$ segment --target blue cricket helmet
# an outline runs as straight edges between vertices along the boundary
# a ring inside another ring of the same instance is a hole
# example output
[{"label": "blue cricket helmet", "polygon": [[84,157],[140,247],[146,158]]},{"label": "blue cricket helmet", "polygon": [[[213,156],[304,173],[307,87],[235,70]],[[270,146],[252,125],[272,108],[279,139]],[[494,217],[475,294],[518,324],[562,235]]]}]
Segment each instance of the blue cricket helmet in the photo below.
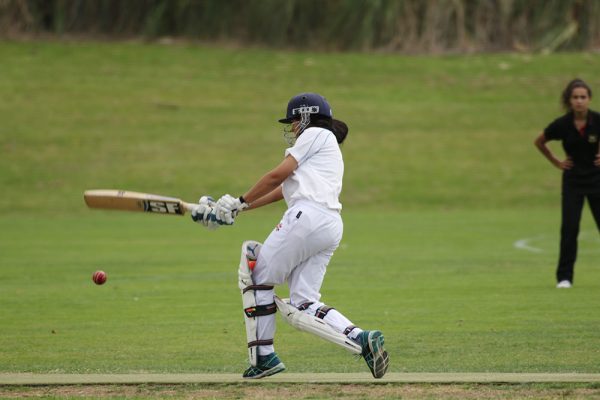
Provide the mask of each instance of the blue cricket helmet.
[{"label": "blue cricket helmet", "polygon": [[328,118],[332,118],[332,110],[326,99],[322,96],[316,93],[301,93],[291,98],[287,107],[286,117],[282,119],[279,119],[279,122],[288,124],[297,119],[303,119],[307,118],[311,115],[319,115]]}]

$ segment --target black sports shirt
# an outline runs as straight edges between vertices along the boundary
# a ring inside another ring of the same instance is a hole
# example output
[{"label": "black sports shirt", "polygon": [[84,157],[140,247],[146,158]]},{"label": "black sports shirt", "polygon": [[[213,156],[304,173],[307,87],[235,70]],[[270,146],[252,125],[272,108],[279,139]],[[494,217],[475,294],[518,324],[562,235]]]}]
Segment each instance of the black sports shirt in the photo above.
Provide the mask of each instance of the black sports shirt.
[{"label": "black sports shirt", "polygon": [[588,109],[588,119],[585,127],[580,132],[576,127],[574,123],[574,114],[570,112],[556,119],[545,128],[544,135],[547,140],[560,140],[565,153],[572,159],[574,165],[572,169],[564,171],[564,178],[563,183],[568,185],[575,189],[584,193],[600,193],[600,167],[596,167],[593,163],[598,152],[598,143],[600,139],[600,113]]}]

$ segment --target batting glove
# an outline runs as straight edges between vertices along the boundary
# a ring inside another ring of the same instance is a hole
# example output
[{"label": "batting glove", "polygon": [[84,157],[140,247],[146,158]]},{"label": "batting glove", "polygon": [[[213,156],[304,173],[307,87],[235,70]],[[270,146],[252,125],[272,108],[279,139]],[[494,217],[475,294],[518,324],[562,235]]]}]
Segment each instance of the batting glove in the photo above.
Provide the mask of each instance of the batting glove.
[{"label": "batting glove", "polygon": [[206,227],[210,230],[214,230],[218,228],[222,223],[222,222],[217,219],[215,211],[215,203],[213,198],[209,196],[202,196],[199,201],[199,203],[192,211],[191,216],[192,220],[201,224]]},{"label": "batting glove", "polygon": [[228,225],[232,225],[236,216],[243,210],[250,205],[244,201],[243,197],[235,198],[228,194],[226,194],[219,199],[216,204],[216,213],[217,219]]}]

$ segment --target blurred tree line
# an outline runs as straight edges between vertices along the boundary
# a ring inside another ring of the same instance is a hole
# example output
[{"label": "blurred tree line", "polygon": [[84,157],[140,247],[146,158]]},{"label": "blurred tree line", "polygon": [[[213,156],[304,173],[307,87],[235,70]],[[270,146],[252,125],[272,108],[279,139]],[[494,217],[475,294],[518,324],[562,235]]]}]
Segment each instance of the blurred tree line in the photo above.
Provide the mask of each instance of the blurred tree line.
[{"label": "blurred tree line", "polygon": [[135,37],[151,39],[167,37],[208,41],[220,41],[274,47],[321,50],[383,51],[411,53],[464,52],[520,50],[529,51],[584,50],[599,48],[600,42],[600,0],[0,0],[0,37],[13,38],[36,35],[93,36],[118,39]]}]

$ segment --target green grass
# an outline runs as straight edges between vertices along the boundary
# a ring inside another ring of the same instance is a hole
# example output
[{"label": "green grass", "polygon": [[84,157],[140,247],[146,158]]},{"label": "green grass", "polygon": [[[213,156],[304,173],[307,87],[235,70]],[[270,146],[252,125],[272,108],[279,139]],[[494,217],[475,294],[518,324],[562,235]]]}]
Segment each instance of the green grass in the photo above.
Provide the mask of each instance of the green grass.
[{"label": "green grass", "polygon": [[[565,82],[578,75],[597,88],[600,57],[588,54],[439,57],[275,52],[257,49],[220,49],[197,45],[160,46],[144,44],[0,42],[0,184],[4,193],[0,200],[0,372],[241,372],[245,366],[244,329],[236,274],[240,243],[247,239],[263,240],[278,221],[284,205],[243,215],[235,226],[210,233],[184,219],[86,210],[81,193],[88,188],[120,188],[178,196],[191,201],[204,194],[240,193],[282,158],[285,147],[277,121],[291,95],[304,90],[320,91],[331,101],[336,117],[347,121],[352,129],[344,149],[346,174],[343,191],[345,240],[330,264],[322,292],[324,301],[340,310],[362,327],[383,329],[392,359],[393,372],[600,372],[598,237],[586,209],[574,289],[560,292],[554,288],[554,269],[557,255],[559,175],[535,150],[531,141],[559,111],[557,98]],[[278,322],[277,350],[293,372],[367,371],[365,365],[333,346]],[[513,242],[531,237],[540,254],[513,248]],[[94,286],[90,277],[97,268],[105,270],[110,278],[105,286]]]},{"label": "green grass", "polygon": [[135,44],[57,43],[0,43],[0,117],[0,184],[9,193],[0,200],[0,212],[40,210],[40,201],[49,210],[84,210],[79,198],[84,187],[119,187],[172,194],[192,200],[205,193],[240,192],[281,159],[284,147],[280,125],[275,122],[284,112],[288,99],[299,91],[321,91],[331,102],[335,116],[350,123],[351,132],[344,149],[347,168],[343,199],[344,205],[392,209],[555,206],[558,175],[535,151],[531,141],[559,112],[558,97],[565,83],[576,75],[588,80],[592,87],[600,87],[596,72],[600,66],[600,56],[588,54],[565,54],[549,56],[505,54],[438,58],[379,55],[297,53],[239,49],[219,49],[193,45],[165,46]]},{"label": "green grass", "polygon": [[[3,217],[2,222],[19,229],[3,229],[0,237],[2,260],[0,271],[1,310],[0,371],[67,372],[240,372],[245,364],[244,333],[236,275],[239,243],[246,238],[262,239],[277,221],[278,214],[260,212],[243,216],[235,227],[210,233],[182,219],[98,212],[76,217]],[[582,243],[575,289],[561,292],[553,288],[554,238],[537,244],[545,249],[540,255],[513,248],[513,241],[551,230],[557,223],[544,212],[529,212],[527,225],[521,212],[426,211],[380,215],[350,211],[345,217],[347,234],[333,260],[322,291],[324,301],[338,308],[362,327],[383,329],[393,361],[391,371],[469,372],[600,372],[597,308],[600,273],[595,264],[598,241]],[[278,351],[292,372],[357,372],[367,368],[340,349],[305,334],[297,333],[280,320],[277,339]],[[104,269],[110,277],[104,286],[93,285],[91,275],[97,269]],[[586,233],[594,229],[586,224]]]}]

